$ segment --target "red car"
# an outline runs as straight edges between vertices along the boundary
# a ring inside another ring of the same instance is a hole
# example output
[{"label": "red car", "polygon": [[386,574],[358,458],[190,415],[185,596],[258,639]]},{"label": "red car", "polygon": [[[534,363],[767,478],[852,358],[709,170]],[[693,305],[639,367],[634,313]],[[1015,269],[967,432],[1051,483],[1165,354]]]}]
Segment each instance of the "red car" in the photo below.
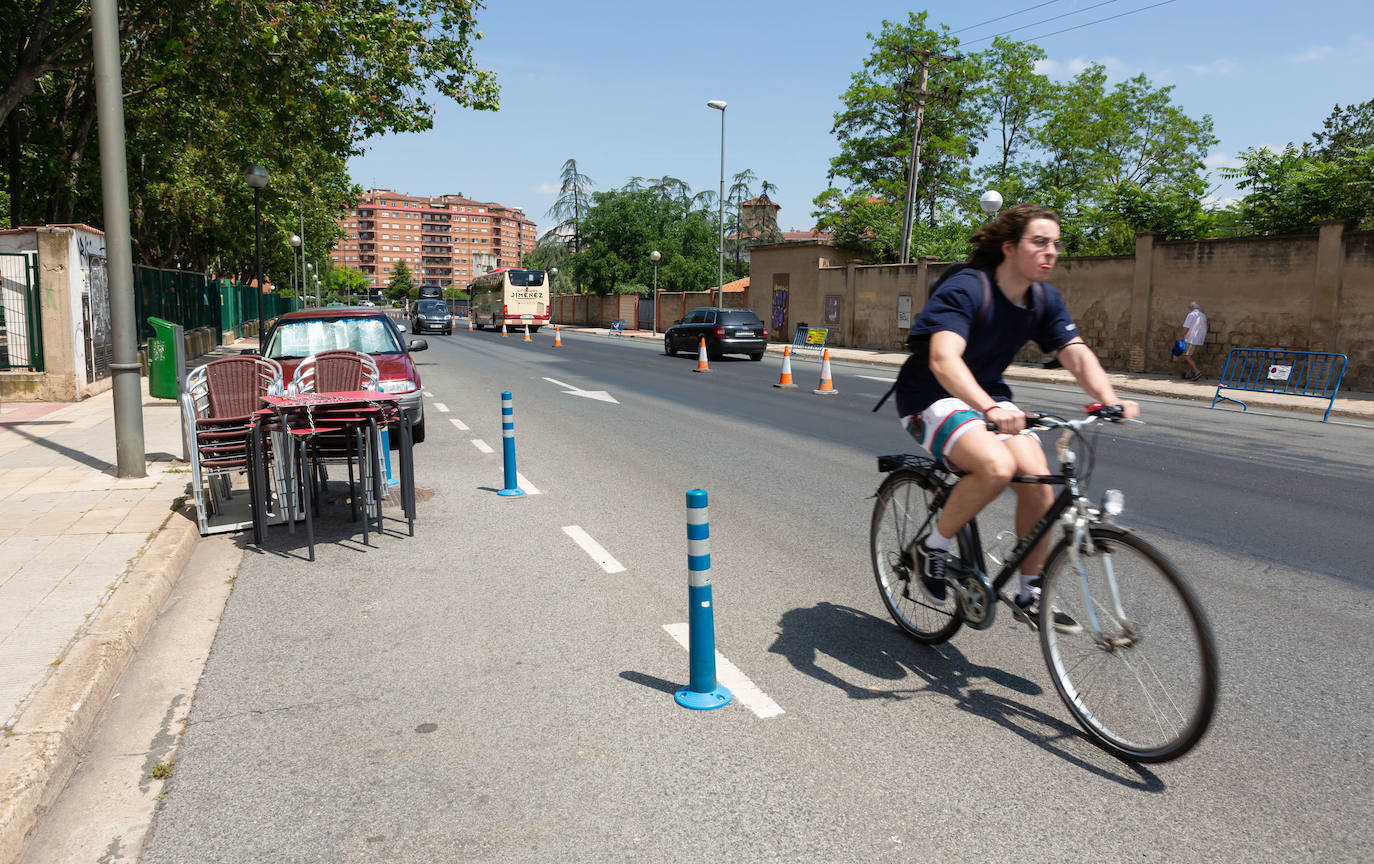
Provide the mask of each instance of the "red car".
[{"label": "red car", "polygon": [[354,307],[304,309],[284,314],[273,321],[267,332],[265,356],[276,361],[282,366],[285,383],[290,383],[301,360],[320,351],[336,349],[353,349],[370,355],[378,367],[381,391],[396,394],[412,420],[413,441],[418,443],[424,440],[425,432],[420,376],[409,353],[428,349],[427,341],[415,338],[407,344],[403,336],[404,328],[376,308]]}]

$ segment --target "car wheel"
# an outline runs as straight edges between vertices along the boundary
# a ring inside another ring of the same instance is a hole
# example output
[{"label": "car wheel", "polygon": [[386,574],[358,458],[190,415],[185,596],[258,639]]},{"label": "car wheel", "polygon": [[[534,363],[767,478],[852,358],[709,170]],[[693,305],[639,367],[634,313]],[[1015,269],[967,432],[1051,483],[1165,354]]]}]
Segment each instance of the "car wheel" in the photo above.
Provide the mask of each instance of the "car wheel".
[{"label": "car wheel", "polygon": [[676,356],[678,352],[674,349],[672,339],[668,334],[665,334],[664,339],[664,351],[665,355],[672,357]]},{"label": "car wheel", "polygon": [[755,361],[760,361],[764,355],[762,352],[749,355],[750,360]]},{"label": "car wheel", "polygon": [[411,428],[412,434],[412,442],[417,444],[423,442],[425,438],[425,421],[423,418],[417,423],[413,424]]}]

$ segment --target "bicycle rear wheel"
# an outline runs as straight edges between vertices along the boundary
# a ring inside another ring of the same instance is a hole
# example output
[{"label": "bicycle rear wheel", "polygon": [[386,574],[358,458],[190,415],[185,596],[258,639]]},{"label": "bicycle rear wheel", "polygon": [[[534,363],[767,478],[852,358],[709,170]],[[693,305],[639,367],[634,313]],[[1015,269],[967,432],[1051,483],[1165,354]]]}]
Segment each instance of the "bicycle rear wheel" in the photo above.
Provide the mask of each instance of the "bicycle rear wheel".
[{"label": "bicycle rear wheel", "polygon": [[[945,641],[957,631],[963,622],[959,614],[957,596],[949,590],[944,604],[934,604],[922,591],[908,549],[912,542],[926,533],[938,514],[929,511],[934,492],[926,488],[927,478],[915,470],[896,470],[889,475],[878,490],[870,531],[871,553],[874,573],[883,601],[895,623],[911,637],[923,643],[934,644]],[[962,531],[958,537],[961,553],[965,553],[965,537]]]},{"label": "bicycle rear wheel", "polygon": [[[1120,758],[1135,762],[1165,762],[1182,756],[1202,738],[1214,713],[1218,686],[1218,658],[1210,626],[1196,596],[1173,565],[1153,546],[1123,530],[1101,526],[1090,528],[1092,554],[1080,552],[1080,571],[1071,566],[1067,541],[1061,541],[1050,554],[1043,573],[1040,630],[1043,653],[1056,688],[1075,719],[1095,743]],[[1055,611],[1066,613],[1077,622],[1078,630],[1053,623]]]}]

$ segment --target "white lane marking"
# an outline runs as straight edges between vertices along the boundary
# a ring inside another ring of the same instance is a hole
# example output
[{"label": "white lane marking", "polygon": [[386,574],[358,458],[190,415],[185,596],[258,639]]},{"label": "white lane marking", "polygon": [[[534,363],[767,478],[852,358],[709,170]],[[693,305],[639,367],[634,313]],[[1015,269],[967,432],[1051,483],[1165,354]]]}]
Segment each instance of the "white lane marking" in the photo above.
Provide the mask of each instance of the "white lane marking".
[{"label": "white lane marking", "polygon": [[529,495],[536,495],[541,494],[539,490],[530,483],[524,475],[517,471],[517,486]]},{"label": "white lane marking", "polygon": [[864,375],[858,375],[857,377],[887,383],[894,383],[897,379],[894,377],[888,377]]},{"label": "white lane marking", "polygon": [[426,397],[433,398],[433,396],[432,392],[428,391],[422,391],[424,396]]},{"label": "white lane marking", "polygon": [[626,568],[615,559],[581,527],[574,525],[562,527],[564,532],[606,572],[610,574],[624,572]]},{"label": "white lane marking", "polygon": [[450,418],[450,422],[460,431],[469,431],[469,427],[465,424],[458,418]]},{"label": "white lane marking", "polygon": [[438,411],[442,413],[449,413],[449,408],[443,403],[434,402],[434,408]]},{"label": "white lane marking", "polygon": [[544,380],[554,384],[559,387],[565,388],[564,392],[568,395],[580,396],[596,400],[619,404],[618,401],[605,390],[598,390],[594,391],[586,390],[582,390],[555,379],[545,377]]},{"label": "white lane marking", "polygon": [[[785,713],[781,707],[763,692],[740,670],[717,650],[715,654],[717,680],[727,688],[739,702],[747,707],[759,718],[765,719]],[[666,624],[662,627],[685,649],[689,649],[689,623],[684,622],[673,624]]]},{"label": "white lane marking", "polygon": [[481,439],[471,439],[471,443],[481,452],[487,454],[494,453],[494,450]]}]

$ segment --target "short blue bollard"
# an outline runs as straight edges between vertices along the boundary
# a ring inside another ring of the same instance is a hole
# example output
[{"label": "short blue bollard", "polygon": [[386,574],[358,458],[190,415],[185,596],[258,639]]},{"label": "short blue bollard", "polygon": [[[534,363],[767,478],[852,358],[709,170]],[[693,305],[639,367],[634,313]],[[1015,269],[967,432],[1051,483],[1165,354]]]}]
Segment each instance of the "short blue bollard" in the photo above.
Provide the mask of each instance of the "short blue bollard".
[{"label": "short blue bollard", "polygon": [[512,395],[510,391],[502,391],[502,425],[504,468],[504,488],[498,491],[499,496],[516,497],[526,494],[518,485],[515,451]]},{"label": "short blue bollard", "polygon": [[689,581],[689,686],[675,692],[675,700],[681,706],[698,710],[714,709],[728,704],[732,698],[730,691],[716,682],[712,592],[710,577],[708,498],[706,490],[699,489],[686,492]]},{"label": "short blue bollard", "polygon": [[384,462],[385,476],[385,481],[387,486],[397,486],[400,482],[398,478],[393,477],[389,441],[389,430],[383,427],[380,431],[380,445]]}]

